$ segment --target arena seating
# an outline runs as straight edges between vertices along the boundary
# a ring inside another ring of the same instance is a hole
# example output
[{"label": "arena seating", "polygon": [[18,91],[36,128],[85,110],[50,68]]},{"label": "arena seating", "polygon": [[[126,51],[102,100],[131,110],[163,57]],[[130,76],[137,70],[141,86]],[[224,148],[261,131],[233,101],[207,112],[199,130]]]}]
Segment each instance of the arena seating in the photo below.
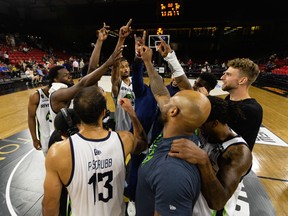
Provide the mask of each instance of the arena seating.
[{"label": "arena seating", "polygon": [[38,63],[43,63],[43,56],[47,54],[47,53],[39,49],[35,48],[31,50],[26,53],[25,53],[21,51],[14,51],[10,52],[9,57],[10,60],[12,64],[16,64],[20,62],[20,60],[27,61],[30,59],[32,60],[36,59],[34,60]]}]

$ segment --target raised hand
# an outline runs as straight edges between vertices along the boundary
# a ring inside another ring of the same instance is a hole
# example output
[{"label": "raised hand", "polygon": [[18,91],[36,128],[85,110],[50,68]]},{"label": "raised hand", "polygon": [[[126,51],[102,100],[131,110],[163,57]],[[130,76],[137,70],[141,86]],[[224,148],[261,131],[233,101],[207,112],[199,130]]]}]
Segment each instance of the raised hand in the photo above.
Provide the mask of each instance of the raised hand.
[{"label": "raised hand", "polygon": [[110,29],[109,31],[110,26],[107,26],[105,22],[104,21],[103,26],[100,30],[97,30],[98,40],[104,41],[105,40],[106,40],[109,34]]},{"label": "raised hand", "polygon": [[164,58],[169,54],[167,53],[172,52],[172,50],[169,44],[166,43],[161,37],[162,36],[159,36],[159,40],[161,41],[160,45],[158,45],[156,46],[156,50],[160,53],[163,58]]},{"label": "raised hand", "polygon": [[146,46],[141,46],[140,51],[141,56],[143,61],[146,62],[144,61],[150,62],[152,61],[153,51],[152,49]]},{"label": "raised hand", "polygon": [[125,38],[129,36],[132,30],[130,24],[131,26],[132,20],[133,19],[129,19],[129,20],[126,25],[121,27],[119,31],[119,37],[121,38]]},{"label": "raised hand", "polygon": [[143,33],[142,37],[138,36],[137,38],[136,34],[134,34],[135,46],[135,52],[138,57],[142,56],[140,54],[141,45],[142,46],[146,45],[145,44],[146,36],[146,31],[143,31]]},{"label": "raised hand", "polygon": [[133,114],[135,112],[132,106],[131,100],[127,98],[120,98],[119,101],[120,104],[123,109],[129,114]]},{"label": "raised hand", "polygon": [[120,46],[117,50],[116,48],[113,53],[110,56],[106,62],[106,63],[109,67],[113,65],[116,62],[122,57],[122,53],[124,45]]}]

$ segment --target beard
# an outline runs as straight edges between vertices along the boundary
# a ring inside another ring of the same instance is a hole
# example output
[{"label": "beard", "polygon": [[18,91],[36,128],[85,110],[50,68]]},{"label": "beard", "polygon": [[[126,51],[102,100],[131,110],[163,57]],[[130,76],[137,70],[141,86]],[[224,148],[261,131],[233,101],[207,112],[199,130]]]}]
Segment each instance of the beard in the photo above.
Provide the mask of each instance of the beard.
[{"label": "beard", "polygon": [[227,91],[227,86],[222,85],[222,89],[223,91]]},{"label": "beard", "polygon": [[67,83],[65,84],[69,87],[68,88],[73,86],[75,84],[73,83]]},{"label": "beard", "polygon": [[120,76],[122,77],[120,78],[125,79],[129,77],[129,74],[124,74]]},{"label": "beard", "polygon": [[238,80],[234,80],[232,81],[232,80],[230,81],[222,84],[222,90],[225,91],[230,91],[238,88],[239,86]]},{"label": "beard", "polygon": [[222,85],[222,90],[224,91],[228,91],[234,88],[230,87],[232,86],[226,85]]}]

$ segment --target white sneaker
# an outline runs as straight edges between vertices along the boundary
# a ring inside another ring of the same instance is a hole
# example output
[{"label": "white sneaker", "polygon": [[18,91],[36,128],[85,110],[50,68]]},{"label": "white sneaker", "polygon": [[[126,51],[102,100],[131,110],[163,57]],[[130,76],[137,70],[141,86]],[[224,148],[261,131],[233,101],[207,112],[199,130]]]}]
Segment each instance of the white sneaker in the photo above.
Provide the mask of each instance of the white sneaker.
[{"label": "white sneaker", "polygon": [[128,216],[136,216],[136,211],[135,202],[133,201],[129,201],[128,203],[127,210]]}]

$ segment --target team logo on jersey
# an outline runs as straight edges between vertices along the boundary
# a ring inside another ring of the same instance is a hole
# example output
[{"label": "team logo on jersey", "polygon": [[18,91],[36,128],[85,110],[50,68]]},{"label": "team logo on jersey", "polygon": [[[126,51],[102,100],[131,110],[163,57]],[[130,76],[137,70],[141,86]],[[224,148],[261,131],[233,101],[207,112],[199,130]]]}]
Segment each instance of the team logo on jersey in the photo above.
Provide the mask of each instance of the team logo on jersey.
[{"label": "team logo on jersey", "polygon": [[131,94],[126,94],[124,98],[129,98],[127,99],[134,100],[135,99],[133,95]]},{"label": "team logo on jersey", "polygon": [[176,207],[172,205],[169,205],[169,209],[175,211],[176,209]]},{"label": "team logo on jersey", "polygon": [[100,155],[102,152],[100,150],[94,149],[94,154],[96,155]]},{"label": "team logo on jersey", "polygon": [[48,111],[46,115],[46,121],[50,121],[49,116],[50,118],[50,112]]},{"label": "team logo on jersey", "polygon": [[162,137],[162,132],[154,141],[149,148],[147,155],[142,162],[141,165],[143,165],[153,158],[155,152]]},{"label": "team logo on jersey", "polygon": [[129,94],[129,93],[125,95],[124,98],[128,98],[131,102],[132,106],[134,106],[135,100],[135,98],[133,94]]}]

